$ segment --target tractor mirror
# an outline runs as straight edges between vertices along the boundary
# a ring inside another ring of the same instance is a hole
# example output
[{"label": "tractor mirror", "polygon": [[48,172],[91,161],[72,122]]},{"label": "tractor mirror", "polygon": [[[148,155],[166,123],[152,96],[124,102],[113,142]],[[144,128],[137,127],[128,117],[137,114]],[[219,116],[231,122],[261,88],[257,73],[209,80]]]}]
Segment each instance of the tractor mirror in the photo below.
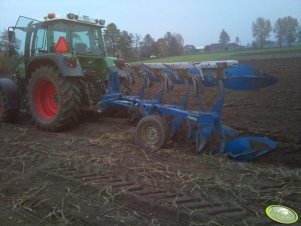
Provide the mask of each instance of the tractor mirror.
[{"label": "tractor mirror", "polygon": [[13,31],[8,31],[8,41],[11,43],[15,43],[16,38],[15,37],[15,32]]}]

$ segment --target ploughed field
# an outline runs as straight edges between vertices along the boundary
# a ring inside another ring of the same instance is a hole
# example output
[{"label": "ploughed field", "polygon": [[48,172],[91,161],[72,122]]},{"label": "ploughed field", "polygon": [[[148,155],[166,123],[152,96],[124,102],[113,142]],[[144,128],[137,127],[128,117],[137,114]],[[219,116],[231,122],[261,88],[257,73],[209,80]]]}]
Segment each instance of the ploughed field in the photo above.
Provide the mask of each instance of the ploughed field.
[{"label": "ploughed field", "polygon": [[[267,155],[248,163],[234,161],[221,155],[213,155],[208,151],[211,147],[210,142],[202,154],[195,154],[193,143],[185,140],[185,134],[178,134],[163,148],[156,151],[146,152],[135,143],[135,126],[137,122],[132,123],[126,118],[117,117],[111,118],[105,115],[82,115],[79,126],[72,130],[57,133],[43,132],[37,129],[31,121],[30,116],[21,112],[20,120],[15,124],[0,124],[0,225],[221,225],[254,225],[261,226],[278,225],[265,216],[265,208],[271,204],[282,204],[292,208],[301,215],[301,57],[296,56],[281,58],[262,57],[257,59],[243,59],[239,62],[254,66],[260,70],[274,75],[280,80],[276,85],[256,91],[244,92],[226,91],[223,118],[225,124],[236,129],[240,135],[253,135],[266,136],[278,142],[278,148]],[[208,107],[216,95],[216,90],[204,90],[203,98]]]}]

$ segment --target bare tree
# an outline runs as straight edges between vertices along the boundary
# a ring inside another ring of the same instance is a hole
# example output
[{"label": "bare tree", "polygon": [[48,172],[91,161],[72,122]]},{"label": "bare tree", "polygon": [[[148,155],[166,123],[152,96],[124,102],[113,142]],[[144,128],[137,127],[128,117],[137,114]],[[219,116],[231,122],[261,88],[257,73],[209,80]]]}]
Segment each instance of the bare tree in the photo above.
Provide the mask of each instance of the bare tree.
[{"label": "bare tree", "polygon": [[178,45],[179,52],[181,53],[183,49],[184,41],[183,36],[181,34],[177,33],[173,33],[173,35],[175,38]]},{"label": "bare tree", "polygon": [[157,40],[158,54],[161,57],[167,57],[169,54],[168,44],[166,40],[163,38],[161,38]]},{"label": "bare tree", "polygon": [[220,34],[219,39],[219,43],[224,44],[224,45],[230,42],[230,37],[228,33],[223,29],[221,33]]},{"label": "bare tree", "polygon": [[165,42],[166,41],[168,48],[168,55],[170,56],[174,56],[179,55],[183,53],[183,48],[184,40],[181,34],[175,33],[167,32],[164,37]]},{"label": "bare tree", "polygon": [[260,47],[261,48],[263,48],[264,45],[267,41],[270,36],[270,34],[272,30],[272,28],[270,20],[262,18],[263,17],[258,17],[254,23],[253,21],[252,28],[253,36]]}]

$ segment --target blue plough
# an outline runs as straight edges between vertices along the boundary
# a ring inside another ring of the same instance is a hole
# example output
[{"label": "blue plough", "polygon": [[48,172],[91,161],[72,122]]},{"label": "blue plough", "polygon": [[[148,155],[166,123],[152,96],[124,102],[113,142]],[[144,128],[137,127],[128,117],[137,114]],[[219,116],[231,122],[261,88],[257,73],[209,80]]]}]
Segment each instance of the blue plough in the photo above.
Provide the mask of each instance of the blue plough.
[{"label": "blue plough", "polygon": [[[235,159],[245,161],[254,159],[276,148],[277,144],[269,138],[253,136],[238,137],[235,131],[223,125],[221,115],[224,103],[224,88],[241,91],[251,90],[270,86],[276,83],[277,79],[268,74],[258,72],[254,67],[238,64],[238,61],[230,60],[228,61],[209,61],[197,63],[159,63],[127,64],[125,70],[121,70],[117,66],[110,69],[109,90],[108,94],[102,96],[101,107],[105,109],[115,106],[129,109],[131,119],[135,119],[140,111],[143,116],[136,127],[136,139],[138,144],[145,148],[152,149],[157,149],[166,144],[183,125],[187,125],[187,138],[195,140],[196,148],[196,152],[201,152],[204,148],[207,142],[213,135],[214,131],[218,133],[219,141],[217,152],[224,153]],[[206,110],[201,99],[202,90],[206,87],[219,87],[219,94],[213,106],[210,110]],[[141,86],[135,95],[129,95],[122,92],[122,80],[126,79],[132,87],[138,76],[142,81]],[[184,85],[184,93],[178,101],[174,100],[173,89],[176,84]],[[188,109],[189,95],[192,92],[198,107],[197,111]],[[151,90],[155,83],[160,84],[160,91],[153,96]]]}]

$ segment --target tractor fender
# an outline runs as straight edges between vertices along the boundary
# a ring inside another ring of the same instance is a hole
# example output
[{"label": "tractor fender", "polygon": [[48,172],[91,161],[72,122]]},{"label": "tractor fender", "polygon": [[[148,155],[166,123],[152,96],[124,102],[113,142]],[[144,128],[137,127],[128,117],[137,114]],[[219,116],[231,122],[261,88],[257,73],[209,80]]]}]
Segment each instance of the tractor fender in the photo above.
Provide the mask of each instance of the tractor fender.
[{"label": "tractor fender", "polygon": [[74,68],[68,67],[67,62],[68,62],[68,58],[71,58],[71,56],[65,56],[61,54],[51,53],[49,54],[45,54],[32,57],[29,61],[27,65],[26,73],[27,77],[30,76],[31,72],[33,72],[35,68],[39,67],[42,65],[48,65],[46,64],[54,65],[56,66],[62,76],[69,77],[83,77],[84,75],[81,65],[77,63],[75,67]]},{"label": "tractor fender", "polygon": [[7,107],[10,109],[19,109],[20,105],[20,99],[19,90],[17,85],[13,80],[6,78],[0,78],[0,89],[3,90],[6,97],[7,103]]}]

